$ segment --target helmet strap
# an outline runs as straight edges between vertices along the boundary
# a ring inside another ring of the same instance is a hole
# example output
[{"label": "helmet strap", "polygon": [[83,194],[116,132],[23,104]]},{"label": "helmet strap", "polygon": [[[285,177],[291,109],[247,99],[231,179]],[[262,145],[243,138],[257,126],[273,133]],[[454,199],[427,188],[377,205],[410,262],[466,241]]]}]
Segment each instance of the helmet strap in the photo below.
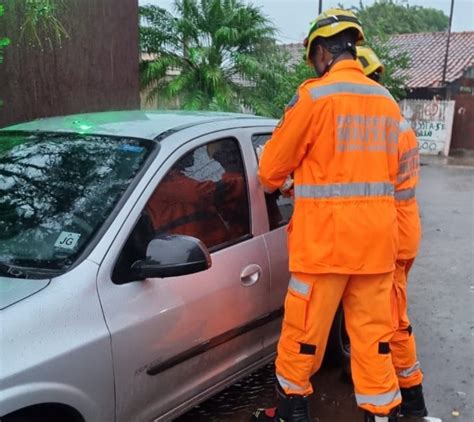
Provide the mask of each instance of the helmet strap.
[{"label": "helmet strap", "polygon": [[381,77],[381,73],[380,71],[377,71],[373,72],[370,76],[369,74],[369,78],[375,81],[376,82],[380,82]]},{"label": "helmet strap", "polygon": [[354,59],[356,58],[356,46],[351,43],[345,43],[344,45],[340,45],[324,46],[328,51],[333,54],[333,56],[326,65],[323,72],[321,76],[329,72],[332,67],[337,59],[343,54],[347,52],[351,53]]}]

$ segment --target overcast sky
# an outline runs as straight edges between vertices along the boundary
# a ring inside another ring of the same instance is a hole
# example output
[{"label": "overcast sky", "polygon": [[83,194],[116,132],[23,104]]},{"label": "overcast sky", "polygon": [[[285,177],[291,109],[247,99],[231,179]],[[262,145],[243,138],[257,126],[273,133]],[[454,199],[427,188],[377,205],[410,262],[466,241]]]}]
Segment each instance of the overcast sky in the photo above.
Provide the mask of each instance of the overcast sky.
[{"label": "overcast sky", "polygon": [[[251,3],[262,8],[263,12],[274,22],[279,31],[279,37],[280,41],[286,43],[299,42],[306,36],[306,32],[309,28],[309,24],[317,15],[319,0],[253,0],[251,1],[243,0],[244,2]],[[453,31],[474,31],[474,0],[455,0],[455,4],[453,18]],[[451,0],[408,0],[409,5],[421,5],[427,7],[431,7],[443,10],[449,16]],[[323,0],[323,8],[334,7],[340,4],[348,7],[355,4],[359,5],[359,0]],[[167,9],[172,10],[173,0],[139,0],[140,5],[151,4],[159,5]],[[373,3],[373,0],[365,0],[363,4],[367,5]]]}]

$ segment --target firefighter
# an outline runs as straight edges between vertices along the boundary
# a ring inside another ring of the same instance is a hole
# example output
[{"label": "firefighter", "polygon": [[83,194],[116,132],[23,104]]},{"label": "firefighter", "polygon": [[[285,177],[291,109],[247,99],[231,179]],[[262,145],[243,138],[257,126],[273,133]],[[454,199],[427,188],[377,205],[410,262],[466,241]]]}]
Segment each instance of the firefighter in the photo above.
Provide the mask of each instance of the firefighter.
[{"label": "firefighter", "polygon": [[247,234],[249,230],[248,208],[248,204],[242,203],[242,198],[246,198],[246,182],[243,172],[243,165],[241,161],[239,148],[235,141],[229,140],[224,142],[221,141],[208,144],[207,148],[208,156],[220,164],[224,171],[217,185],[215,197],[215,205],[221,217],[228,228],[229,233],[228,237],[233,240],[238,239]]},{"label": "firefighter", "polygon": [[[420,162],[416,134],[404,118],[400,126],[399,151],[399,170],[395,187],[395,198],[400,242],[394,275],[394,283],[392,294],[393,315],[396,331],[390,342],[390,347],[394,366],[397,374],[402,396],[401,414],[408,417],[425,417],[428,413],[425,404],[422,388],[423,375],[417,359],[415,337],[407,313],[407,286],[408,274],[418,252],[421,238],[421,225],[418,206],[415,195],[415,190],[419,176]],[[378,82],[385,68],[373,50],[368,47],[357,47],[358,58],[364,70],[366,76]]]},{"label": "firefighter", "polygon": [[380,82],[381,76],[384,71],[384,67],[374,51],[370,47],[364,46],[357,46],[357,56],[358,60],[363,68],[364,74],[371,79],[377,82]]},{"label": "firefighter", "polygon": [[394,334],[391,306],[394,265],[398,249],[398,230],[394,195],[398,169],[398,142],[401,114],[398,105],[386,89],[366,77],[356,58],[356,44],[364,39],[361,24],[352,12],[341,9],[328,9],[313,22],[305,45],[307,59],[320,77],[304,82],[286,109],[283,118],[265,147],[259,164],[259,180],[267,191],[281,188],[288,176],[294,174],[295,210],[289,226],[289,266],[292,274],[285,302],[285,311],[276,362],[277,390],[277,408],[259,409],[253,415],[253,421],[309,422],[308,397],[313,391],[309,378],[320,368],[333,318],[341,300],[345,311],[347,329],[351,343],[351,364],[357,405],[364,410],[365,421],[396,421],[401,399],[398,381],[391,359],[389,343]]},{"label": "firefighter", "polygon": [[216,191],[216,184],[211,181],[198,181],[186,175],[185,170],[194,165],[194,154],[188,154],[179,160],[160,183],[152,195],[146,207],[146,212],[156,233],[165,234],[177,234],[193,236],[199,239],[209,248],[224,243],[228,240],[228,231],[214,204],[214,199]]}]

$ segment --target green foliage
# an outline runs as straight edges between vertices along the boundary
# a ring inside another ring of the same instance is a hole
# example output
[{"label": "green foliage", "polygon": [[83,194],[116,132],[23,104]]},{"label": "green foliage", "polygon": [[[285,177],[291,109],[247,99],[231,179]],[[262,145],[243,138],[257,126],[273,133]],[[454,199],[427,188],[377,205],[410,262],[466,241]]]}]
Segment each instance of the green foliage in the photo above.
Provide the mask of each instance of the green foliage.
[{"label": "green foliage", "polygon": [[[4,48],[8,46],[10,43],[10,39],[6,37],[0,37],[0,64],[4,63],[3,62],[3,52]],[[0,17],[1,19],[5,12],[4,6],[1,2],[0,4]],[[3,102],[0,98],[0,108],[3,104]]]},{"label": "green foliage", "polygon": [[[140,33],[141,50],[155,56],[156,60],[143,62],[141,66],[141,87],[148,92],[148,101],[178,98],[182,109],[203,110],[241,111],[243,107],[261,115],[273,115],[273,99],[262,95],[263,91],[256,88],[262,85],[276,86],[283,75],[275,72],[274,62],[279,56],[278,49],[274,41],[275,29],[258,8],[245,4],[239,0],[175,0],[176,13],[172,14],[164,9],[151,5],[140,7],[141,24]],[[169,73],[173,68],[177,74],[170,78]]]},{"label": "green foliage", "polygon": [[25,0],[24,11],[25,19],[21,27],[20,38],[25,38],[30,46],[43,48],[45,41],[50,48],[53,48],[54,43],[62,44],[63,39],[68,38],[68,34],[65,28],[57,16],[65,6],[62,0]]},{"label": "green foliage", "polygon": [[446,31],[450,19],[440,10],[416,6],[405,6],[396,3],[392,0],[380,0],[369,6],[365,6],[361,0],[359,6],[352,8],[362,23],[368,45],[373,48],[385,67],[381,82],[388,88],[398,101],[406,96],[405,86],[406,78],[402,76],[401,71],[409,68],[409,58],[407,54],[399,51],[394,47],[387,44],[390,35],[406,33]]},{"label": "green foliage", "polygon": [[[141,87],[147,94],[148,101],[175,101],[184,109],[204,109],[230,111],[240,111],[244,108],[262,115],[280,117],[285,107],[301,83],[314,76],[314,70],[302,61],[288,69],[288,54],[275,44],[275,29],[258,8],[245,4],[240,0],[175,0],[175,14],[156,6],[144,6],[140,8],[141,23],[140,34],[141,51],[148,53],[156,59],[141,63]],[[370,6],[364,6],[362,2],[354,9],[361,19],[365,29],[368,43],[382,60],[386,69],[382,82],[398,100],[405,96],[405,78],[400,75],[400,71],[408,68],[409,63],[408,56],[387,45],[388,35],[395,33],[421,31],[444,30],[449,19],[441,12],[434,9],[402,6],[388,0],[382,0]],[[170,70],[175,70],[174,75],[170,76]]]},{"label": "green foliage", "polygon": [[405,6],[393,2],[393,0],[380,0],[369,6],[365,6],[361,0],[359,6],[353,8],[363,25],[363,28],[370,33],[379,36],[386,36],[394,34],[444,31],[448,28],[449,18],[440,10],[416,6]]},{"label": "green foliage", "polygon": [[391,0],[381,0],[369,6],[365,6],[361,0],[359,7],[352,7],[362,23],[366,38],[366,42],[375,52],[386,68],[381,81],[398,101],[406,97],[406,79],[402,71],[408,69],[410,64],[408,54],[400,51],[396,47],[388,44],[390,35],[405,33],[441,31],[446,30],[450,19],[440,10],[415,6],[405,6],[395,3]]},{"label": "green foliage", "polygon": [[[406,97],[406,78],[399,72],[409,68],[409,55],[388,44],[389,36],[393,34],[417,32],[445,31],[450,20],[442,11],[430,8],[418,7],[407,7],[397,4],[390,0],[381,0],[370,6],[365,6],[361,1],[359,7],[352,8],[362,22],[368,45],[373,48],[385,67],[381,82],[392,94],[398,101]],[[275,117],[280,117],[285,106],[297,90],[298,86],[306,80],[315,77],[314,70],[302,61],[288,70],[283,63],[287,63],[288,57],[284,55],[274,61],[275,75],[284,75],[280,78],[275,78],[269,83],[265,81],[258,88],[262,91],[262,95],[273,99],[273,108],[270,114]]]},{"label": "green foliage", "polygon": [[[3,63],[3,49],[9,45],[10,43],[10,39],[5,37],[0,37],[0,64]],[[4,4],[0,3],[0,19],[4,14],[5,10],[3,5]]]},{"label": "green foliage", "polygon": [[[257,91],[262,97],[272,99],[272,107],[268,115],[277,118],[281,117],[286,106],[295,94],[299,86],[308,79],[316,77],[314,69],[302,60],[301,62],[288,68],[287,64],[289,60],[289,55],[282,50],[273,61],[274,70],[276,77],[269,81],[263,81],[257,87]],[[300,56],[303,57],[303,48]]]},{"label": "green foliage", "polygon": [[375,39],[369,40],[370,45],[376,53],[379,58],[384,65],[385,69],[380,82],[390,91],[394,98],[398,101],[407,96],[406,87],[406,77],[399,72],[409,68],[409,58],[408,54],[397,50],[397,49],[387,45],[387,41],[384,39],[377,38]]}]

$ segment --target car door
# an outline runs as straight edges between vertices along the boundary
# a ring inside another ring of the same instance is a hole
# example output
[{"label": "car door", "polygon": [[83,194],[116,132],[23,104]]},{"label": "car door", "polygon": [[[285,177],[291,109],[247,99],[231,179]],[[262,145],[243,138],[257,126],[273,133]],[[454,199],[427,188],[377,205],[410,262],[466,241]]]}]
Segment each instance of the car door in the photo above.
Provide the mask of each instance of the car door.
[{"label": "car door", "polygon": [[[268,313],[268,299],[270,276],[268,257],[263,236],[255,236],[250,202],[253,192],[257,191],[255,177],[248,177],[244,158],[253,152],[251,143],[244,140],[237,130],[202,137],[187,143],[172,154],[150,182],[156,187],[151,195],[145,193],[132,214],[134,227],[118,236],[100,269],[98,283],[100,296],[107,324],[111,334],[115,376],[117,421],[167,419],[173,412],[189,405],[190,401],[204,397],[215,385],[262,359],[262,317]],[[211,252],[212,266],[207,271],[179,277],[121,283],[127,266],[144,252],[146,242],[158,233],[193,235],[201,239]],[[233,159],[226,163],[217,162],[227,156]]]},{"label": "car door", "polygon": [[[288,262],[287,233],[293,211],[294,202],[292,197],[284,197],[279,190],[271,194],[265,193],[265,198],[266,212],[268,219],[268,225],[264,235],[265,241],[267,246],[272,274],[270,284],[271,293],[269,297],[270,303],[270,312],[276,314],[279,310],[283,315],[283,303],[287,292],[290,276]],[[258,146],[264,146],[271,137],[274,128],[268,127],[249,130],[248,135],[255,150]],[[281,325],[281,320],[277,319],[267,329],[265,341],[265,347],[271,349],[279,338]],[[261,193],[263,196],[263,189]]]}]

